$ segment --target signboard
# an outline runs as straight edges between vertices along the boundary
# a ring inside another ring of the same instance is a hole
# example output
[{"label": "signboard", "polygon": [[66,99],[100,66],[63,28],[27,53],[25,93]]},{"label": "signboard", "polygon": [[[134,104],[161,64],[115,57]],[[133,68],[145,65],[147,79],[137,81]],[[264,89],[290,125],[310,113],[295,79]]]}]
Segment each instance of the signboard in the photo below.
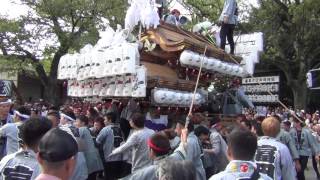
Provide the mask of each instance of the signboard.
[{"label": "signboard", "polygon": [[0,97],[7,97],[11,96],[12,88],[12,82],[10,81],[4,80],[0,80]]},{"label": "signboard", "polygon": [[320,69],[314,69],[310,70],[307,74],[307,82],[308,88],[313,89],[320,89]]},{"label": "signboard", "polygon": [[[263,76],[263,77],[243,78],[242,81],[242,88],[244,89],[245,93],[248,97],[253,103],[277,103],[279,99],[279,89],[280,77],[278,76]],[[269,93],[270,91],[272,94],[271,96]]]},{"label": "signboard", "polygon": [[246,78],[242,79],[242,84],[253,84],[262,83],[260,84],[265,83],[279,83],[280,81],[280,80],[279,76],[263,76],[265,77],[260,77]]},{"label": "signboard", "polygon": [[[261,32],[257,32],[255,33],[247,34],[243,34],[238,36],[234,36],[235,42],[235,55],[239,56],[243,58],[242,64],[244,64],[244,67],[247,72],[252,75],[254,72],[256,62],[257,63],[259,63],[260,59],[260,53],[264,51],[264,42],[263,33]],[[226,52],[229,52],[230,50],[229,46],[226,46]]]}]

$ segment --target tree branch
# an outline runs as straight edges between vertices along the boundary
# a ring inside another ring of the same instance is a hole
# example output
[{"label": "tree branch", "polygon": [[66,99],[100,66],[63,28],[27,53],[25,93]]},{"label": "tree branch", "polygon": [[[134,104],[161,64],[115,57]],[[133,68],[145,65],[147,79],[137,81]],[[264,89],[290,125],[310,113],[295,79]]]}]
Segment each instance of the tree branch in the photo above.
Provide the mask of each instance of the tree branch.
[{"label": "tree branch", "polygon": [[63,35],[64,33],[58,21],[57,17],[50,17],[51,21],[52,19],[53,25],[53,29],[58,38],[60,42],[62,42],[64,38]]},{"label": "tree branch", "polygon": [[[19,46],[16,45],[16,49],[19,53],[20,52],[24,53],[24,55],[8,54],[2,54],[7,58],[11,58],[18,59],[23,61],[28,59],[32,61],[35,66],[35,69],[40,79],[41,82],[45,87],[48,83],[48,78],[43,66],[42,65],[36,57],[30,52],[24,49]],[[8,52],[6,51],[8,50],[4,49],[5,52]]]},{"label": "tree branch", "polygon": [[287,12],[288,12],[288,7],[282,2],[280,1],[282,0],[273,0],[274,2],[280,6],[280,8]]}]

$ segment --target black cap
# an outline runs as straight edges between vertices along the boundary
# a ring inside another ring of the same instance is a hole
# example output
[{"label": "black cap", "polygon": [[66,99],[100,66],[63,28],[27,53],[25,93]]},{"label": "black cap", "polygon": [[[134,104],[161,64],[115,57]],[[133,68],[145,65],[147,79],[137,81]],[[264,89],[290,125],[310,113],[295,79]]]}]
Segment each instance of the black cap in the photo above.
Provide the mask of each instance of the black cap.
[{"label": "black cap", "polygon": [[78,145],[76,141],[71,135],[64,131],[58,128],[54,128],[45,134],[40,141],[39,146],[39,156],[43,159],[49,162],[58,162],[66,160],[70,158],[75,155],[78,151]]}]

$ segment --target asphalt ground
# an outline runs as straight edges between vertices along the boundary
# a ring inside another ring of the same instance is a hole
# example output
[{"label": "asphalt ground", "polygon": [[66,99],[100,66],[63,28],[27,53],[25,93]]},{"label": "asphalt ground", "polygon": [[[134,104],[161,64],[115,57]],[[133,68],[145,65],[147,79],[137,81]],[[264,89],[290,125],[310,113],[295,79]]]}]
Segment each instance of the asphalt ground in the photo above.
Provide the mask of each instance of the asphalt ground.
[{"label": "asphalt ground", "polygon": [[[312,160],[313,159],[309,158],[307,168],[305,172],[305,179],[308,180],[317,180],[316,174],[313,168],[312,164]],[[320,168],[318,164],[318,169],[320,172]]]}]

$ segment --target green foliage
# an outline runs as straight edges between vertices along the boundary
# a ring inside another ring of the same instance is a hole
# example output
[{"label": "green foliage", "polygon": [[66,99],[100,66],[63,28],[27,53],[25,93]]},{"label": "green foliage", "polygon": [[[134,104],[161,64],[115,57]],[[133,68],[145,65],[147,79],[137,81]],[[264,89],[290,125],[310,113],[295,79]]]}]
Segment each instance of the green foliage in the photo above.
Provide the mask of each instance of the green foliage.
[{"label": "green foliage", "polygon": [[200,22],[205,20],[205,18],[211,21],[212,22],[217,22],[223,8],[224,0],[187,0],[186,3],[190,5],[195,9],[194,14],[195,12],[196,18],[195,16],[196,21]]},{"label": "green foliage", "polygon": [[47,75],[48,74],[49,74],[51,67],[51,59],[44,59],[46,60],[42,60],[41,63]]},{"label": "green foliage", "polygon": [[262,57],[262,62],[274,65],[284,72],[289,86],[291,87],[294,95],[295,106],[301,108],[305,108],[308,93],[305,80],[307,71],[320,64],[319,60],[320,56],[320,4],[320,0],[297,0],[293,1],[277,0],[264,0],[260,2],[260,8],[253,9],[250,18],[250,22],[254,31],[263,31],[265,38],[265,51]]},{"label": "green foliage", "polygon": [[303,74],[319,62],[318,59],[320,56],[320,35],[319,37],[320,29],[320,1],[316,0],[295,1],[295,3],[285,4],[289,1],[280,1],[277,3],[271,0],[261,1],[261,7],[252,11],[250,22],[252,23],[255,30],[264,32],[265,36],[265,52],[263,58],[265,61],[273,64],[279,66],[280,69],[284,70],[290,81],[292,79],[304,78]]},{"label": "green foliage", "polygon": [[[37,62],[43,58],[47,61],[41,62],[45,67],[45,71],[50,74],[51,78],[56,77],[57,65],[61,56],[68,52],[79,51],[86,43],[95,44],[99,38],[99,31],[110,25],[114,27],[119,23],[124,22],[125,11],[127,4],[126,0],[41,0],[37,1],[31,0],[21,0],[22,3],[30,7],[30,13],[27,15],[15,20],[9,20],[5,17],[0,17],[0,47],[4,56],[8,59],[13,59],[8,56],[13,56],[17,60],[19,59],[24,61],[27,59]],[[43,68],[36,68],[39,75],[44,72]],[[105,18],[109,20],[109,24],[106,24]],[[53,66],[49,65],[52,59]]]},{"label": "green foliage", "polygon": [[32,62],[27,60],[26,61],[22,61],[18,59],[10,58],[9,59],[5,57],[1,56],[0,57],[0,71],[2,72],[6,72],[10,74],[13,74],[25,71],[34,71],[34,69],[32,65]]}]

